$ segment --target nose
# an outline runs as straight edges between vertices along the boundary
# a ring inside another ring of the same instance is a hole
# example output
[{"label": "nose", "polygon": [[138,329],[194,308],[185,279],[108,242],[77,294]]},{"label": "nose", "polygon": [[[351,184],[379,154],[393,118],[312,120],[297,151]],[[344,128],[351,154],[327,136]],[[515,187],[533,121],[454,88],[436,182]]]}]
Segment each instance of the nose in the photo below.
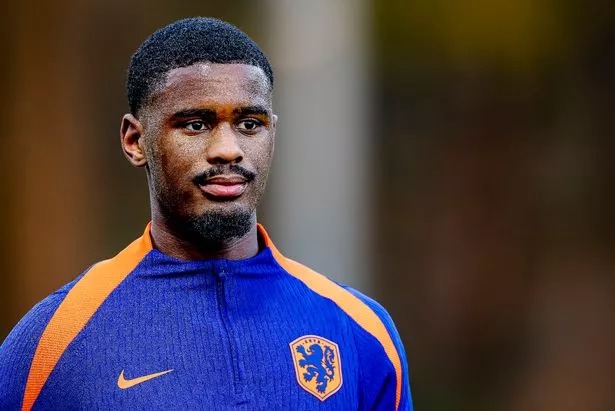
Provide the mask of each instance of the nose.
[{"label": "nose", "polygon": [[233,164],[240,163],[243,159],[244,154],[239,144],[237,137],[229,124],[221,124],[213,130],[209,137],[210,141],[207,147],[207,161],[211,164]]}]

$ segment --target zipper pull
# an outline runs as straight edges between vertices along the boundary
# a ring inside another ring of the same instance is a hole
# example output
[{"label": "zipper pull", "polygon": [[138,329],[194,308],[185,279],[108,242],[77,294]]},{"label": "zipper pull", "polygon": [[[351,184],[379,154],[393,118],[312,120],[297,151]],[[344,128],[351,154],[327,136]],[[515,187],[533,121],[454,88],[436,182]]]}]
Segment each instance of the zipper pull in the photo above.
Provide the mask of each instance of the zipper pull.
[{"label": "zipper pull", "polygon": [[227,271],[227,265],[225,261],[224,260],[219,262],[214,263],[213,268],[212,268],[214,273],[219,279],[223,279],[228,275]]}]

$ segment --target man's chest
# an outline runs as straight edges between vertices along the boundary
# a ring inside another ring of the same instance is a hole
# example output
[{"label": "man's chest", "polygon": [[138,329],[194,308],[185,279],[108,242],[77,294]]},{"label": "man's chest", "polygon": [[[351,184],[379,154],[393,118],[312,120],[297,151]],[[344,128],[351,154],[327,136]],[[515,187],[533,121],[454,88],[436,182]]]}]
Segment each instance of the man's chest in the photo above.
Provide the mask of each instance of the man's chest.
[{"label": "man's chest", "polygon": [[144,306],[111,304],[101,309],[63,355],[43,390],[35,408],[53,408],[58,404],[79,409],[129,408],[134,409],[322,409],[357,408],[359,378],[358,355],[348,318],[339,315],[334,307],[311,302],[298,303],[282,298],[243,304],[214,292],[213,296],[203,294],[201,304],[190,304],[191,296],[185,301],[151,301]]}]

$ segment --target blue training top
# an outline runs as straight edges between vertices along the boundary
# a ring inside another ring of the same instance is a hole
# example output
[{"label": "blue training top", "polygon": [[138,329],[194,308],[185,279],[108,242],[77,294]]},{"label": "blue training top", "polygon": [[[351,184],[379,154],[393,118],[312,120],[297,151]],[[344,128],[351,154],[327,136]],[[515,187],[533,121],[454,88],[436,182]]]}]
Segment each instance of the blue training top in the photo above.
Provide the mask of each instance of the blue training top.
[{"label": "blue training top", "polygon": [[153,248],[148,225],[143,235],[112,259],[95,264],[75,280],[37,304],[18,324],[0,347],[0,410],[61,409],[119,409],[146,410],[158,409],[333,410],[412,410],[412,405],[405,354],[400,338],[389,315],[381,305],[355,290],[338,284],[300,264],[282,256],[259,224],[259,233],[265,247],[255,256],[244,260],[223,260],[186,261],[170,257]]}]

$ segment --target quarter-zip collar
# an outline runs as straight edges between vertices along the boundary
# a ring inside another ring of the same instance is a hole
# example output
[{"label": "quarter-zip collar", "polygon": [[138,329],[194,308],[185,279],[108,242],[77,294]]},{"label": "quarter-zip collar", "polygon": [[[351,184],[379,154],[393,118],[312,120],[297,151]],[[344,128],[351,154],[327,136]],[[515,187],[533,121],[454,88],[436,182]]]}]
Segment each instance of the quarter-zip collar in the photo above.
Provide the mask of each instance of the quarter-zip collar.
[{"label": "quarter-zip collar", "polygon": [[[269,236],[262,225],[258,224],[258,236],[262,247],[256,255],[250,258],[235,260],[221,258],[198,260],[185,260],[170,256],[153,247],[141,263],[147,268],[141,272],[146,276],[166,276],[199,274],[217,272],[223,266],[227,275],[250,276],[267,276],[285,273],[274,258],[274,248]],[[144,241],[151,241],[151,222],[146,226],[143,236]]]}]

